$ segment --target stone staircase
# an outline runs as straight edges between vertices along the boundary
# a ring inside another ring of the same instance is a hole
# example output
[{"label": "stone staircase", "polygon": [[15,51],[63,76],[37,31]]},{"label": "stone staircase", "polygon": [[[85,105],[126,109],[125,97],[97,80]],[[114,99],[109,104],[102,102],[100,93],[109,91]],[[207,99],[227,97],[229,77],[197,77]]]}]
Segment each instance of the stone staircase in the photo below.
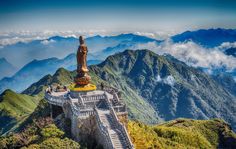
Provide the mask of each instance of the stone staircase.
[{"label": "stone staircase", "polygon": [[96,121],[98,130],[98,138],[97,138],[104,148],[109,149],[135,149],[129,137],[129,135],[125,127],[119,120],[116,111],[120,114],[127,112],[126,106],[119,98],[115,89],[111,88],[104,88],[107,89],[102,91],[96,90],[98,91],[89,92],[86,94],[82,94],[74,93],[69,91],[63,92],[53,92],[55,91],[48,92],[48,88],[45,93],[45,98],[49,103],[53,105],[60,106],[63,108],[64,113],[67,113],[72,122],[72,134],[73,132],[76,137],[78,133],[77,128],[78,119],[83,120],[91,116],[95,116]]},{"label": "stone staircase", "polygon": [[127,145],[127,143],[124,137],[124,133],[123,135],[119,130],[119,128],[117,128],[115,121],[114,121],[112,116],[110,112],[110,110],[101,109],[97,109],[99,118],[100,118],[102,125],[104,125],[107,129],[108,127],[108,131],[111,138],[111,141],[115,149],[124,149],[128,148]]},{"label": "stone staircase", "polygon": [[122,142],[122,138],[121,137],[116,131],[112,130],[111,131],[111,135],[112,141],[115,147],[115,149],[122,149],[126,148],[124,147],[124,143]]}]

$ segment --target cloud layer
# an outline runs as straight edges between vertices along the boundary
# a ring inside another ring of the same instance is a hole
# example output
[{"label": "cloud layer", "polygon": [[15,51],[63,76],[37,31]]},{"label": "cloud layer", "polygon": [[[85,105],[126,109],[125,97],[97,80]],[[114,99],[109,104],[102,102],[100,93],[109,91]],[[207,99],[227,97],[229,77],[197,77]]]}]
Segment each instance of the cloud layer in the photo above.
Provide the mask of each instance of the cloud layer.
[{"label": "cloud layer", "polygon": [[228,56],[223,53],[224,49],[231,47],[236,44],[236,43],[224,43],[220,46],[212,49],[207,49],[191,41],[186,42],[182,43],[174,43],[170,40],[167,40],[163,42],[159,44],[158,44],[154,42],[150,42],[145,44],[140,44],[136,46],[136,49],[149,49],[161,55],[165,54],[169,54],[186,63],[189,65],[196,67],[202,67],[211,69],[215,69],[223,67],[227,69],[229,71],[231,71],[236,68],[236,58],[232,56]]},{"label": "cloud layer", "polygon": [[[8,32],[1,32],[0,35],[0,46],[3,47],[7,45],[11,45],[17,43],[17,42],[21,42],[26,43],[35,40],[41,40],[46,39],[53,36],[72,37],[78,38],[81,35],[86,35],[86,37],[94,36],[100,34],[100,35],[104,35],[108,32],[104,30],[85,30],[69,31],[71,30],[65,31],[53,31],[45,30],[47,31],[37,32],[26,31]],[[47,42],[46,40],[45,43]]]}]

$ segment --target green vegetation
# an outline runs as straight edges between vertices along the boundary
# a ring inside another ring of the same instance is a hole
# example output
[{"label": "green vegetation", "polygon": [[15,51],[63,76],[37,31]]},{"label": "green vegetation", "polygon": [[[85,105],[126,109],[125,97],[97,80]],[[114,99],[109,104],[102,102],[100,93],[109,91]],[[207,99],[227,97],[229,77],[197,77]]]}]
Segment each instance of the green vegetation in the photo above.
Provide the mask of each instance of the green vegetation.
[{"label": "green vegetation", "polygon": [[128,126],[128,130],[131,137],[132,141],[137,149],[146,148],[152,148],[169,149],[178,148],[185,149],[192,148],[190,149],[199,148],[203,149],[214,148],[236,148],[236,134],[232,130],[226,123],[222,121],[217,119],[211,120],[202,120],[180,119],[175,120],[158,125],[150,126],[152,125],[146,125],[142,123],[133,121],[129,121]]},{"label": "green vegetation", "polygon": [[10,116],[15,117],[19,119],[23,116],[27,115],[33,112],[37,105],[39,101],[39,100],[36,99],[30,96],[22,94],[18,94],[10,90],[6,90],[5,93],[4,91],[0,97],[1,100],[0,105],[0,109],[4,111],[4,112]]},{"label": "green vegetation", "polygon": [[13,130],[21,123],[33,112],[37,105],[39,101],[39,98],[30,96],[29,95],[21,94],[16,93],[10,90],[5,90],[0,96],[0,110],[1,112],[0,117],[0,121],[5,123],[1,123],[0,126],[1,131],[0,134],[2,134],[10,130]]},{"label": "green vegetation", "polygon": [[76,149],[80,148],[80,145],[76,142],[64,136],[64,132],[60,130],[53,124],[51,119],[49,118],[41,118],[37,120],[34,120],[34,122],[27,126],[25,130],[19,133],[11,134],[5,137],[0,138],[0,148],[4,149],[7,148],[12,148],[33,149],[37,149],[46,148],[53,149],[58,148],[67,149],[69,148]]}]

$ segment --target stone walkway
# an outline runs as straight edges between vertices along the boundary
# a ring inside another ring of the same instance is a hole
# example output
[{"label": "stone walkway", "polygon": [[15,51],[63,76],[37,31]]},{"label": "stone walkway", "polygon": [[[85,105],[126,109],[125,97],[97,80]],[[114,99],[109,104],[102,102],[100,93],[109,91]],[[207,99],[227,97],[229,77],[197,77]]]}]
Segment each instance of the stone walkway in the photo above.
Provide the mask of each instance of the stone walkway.
[{"label": "stone walkway", "polygon": [[108,130],[112,140],[111,140],[115,147],[115,149],[122,149],[126,148],[126,142],[122,135],[121,134],[116,126],[114,121],[110,112],[110,110],[106,110],[98,109],[98,113],[103,125],[108,128]]}]

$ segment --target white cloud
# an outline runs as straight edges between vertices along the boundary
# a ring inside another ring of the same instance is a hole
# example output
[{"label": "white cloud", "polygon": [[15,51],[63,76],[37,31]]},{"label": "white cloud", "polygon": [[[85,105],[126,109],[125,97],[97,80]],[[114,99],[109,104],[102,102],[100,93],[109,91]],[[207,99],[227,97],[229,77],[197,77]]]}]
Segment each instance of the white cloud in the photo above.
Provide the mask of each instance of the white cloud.
[{"label": "white cloud", "polygon": [[77,38],[81,35],[83,35],[86,37],[94,36],[99,34],[100,35],[107,35],[108,33],[108,31],[104,30],[82,30],[70,31],[72,30],[64,31],[56,31],[44,30],[46,31],[38,32],[25,31],[7,32],[1,32],[0,35],[0,46],[12,45],[13,44],[20,42],[26,43],[35,40],[43,40],[53,36],[72,37]]},{"label": "white cloud", "polygon": [[161,82],[169,85],[172,86],[175,84],[175,80],[173,76],[170,75],[164,78],[161,78],[160,75],[157,75],[156,80],[156,82]]},{"label": "white cloud", "polygon": [[236,42],[225,42],[223,43],[218,47],[215,48],[218,49],[222,51],[226,50],[230,48],[235,48],[236,46]]},{"label": "white cloud", "polygon": [[146,44],[140,44],[136,46],[136,49],[149,49],[161,55],[166,54],[170,54],[180,60],[192,66],[197,67],[201,67],[208,68],[212,69],[220,67],[224,67],[229,71],[235,69],[236,65],[236,58],[232,56],[228,56],[223,53],[220,49],[220,47],[211,49],[207,49],[191,41],[182,43],[174,43],[170,40],[166,40],[165,42],[158,44],[154,42],[150,42]]},{"label": "white cloud", "polygon": [[157,39],[158,40],[163,40],[168,38],[176,34],[178,32],[174,31],[167,31],[169,32],[165,31],[157,31],[155,32],[135,32],[134,34],[138,35],[145,36]]},{"label": "white cloud", "polygon": [[[53,36],[72,37],[77,38],[81,35],[86,36],[84,37],[89,37],[97,35],[105,36],[110,35],[117,35],[123,33],[131,33],[129,32],[112,31],[101,29],[90,29],[88,30],[78,30],[74,31],[70,30],[64,31],[57,31],[47,30],[39,32],[34,32],[25,30],[21,31],[1,32],[0,35],[0,46],[3,46],[15,44],[15,43],[20,42],[26,43],[31,41],[34,40],[41,40],[46,39]],[[165,39],[176,33],[175,31],[164,32],[160,31],[155,31],[157,32],[134,32],[135,34],[149,37],[161,40],[164,39]]]},{"label": "white cloud", "polygon": [[161,75],[157,75],[156,80],[157,82],[161,82],[162,80],[160,76]]},{"label": "white cloud", "polygon": [[135,32],[136,35],[145,36],[149,37],[154,38],[156,37],[154,33],[144,32]]},{"label": "white cloud", "polygon": [[40,44],[47,45],[51,43],[55,43],[56,41],[52,39],[48,40],[47,39],[40,42],[42,43]]},{"label": "white cloud", "polygon": [[163,80],[164,83],[169,85],[173,86],[175,82],[175,80],[173,76],[170,75],[165,78]]}]

